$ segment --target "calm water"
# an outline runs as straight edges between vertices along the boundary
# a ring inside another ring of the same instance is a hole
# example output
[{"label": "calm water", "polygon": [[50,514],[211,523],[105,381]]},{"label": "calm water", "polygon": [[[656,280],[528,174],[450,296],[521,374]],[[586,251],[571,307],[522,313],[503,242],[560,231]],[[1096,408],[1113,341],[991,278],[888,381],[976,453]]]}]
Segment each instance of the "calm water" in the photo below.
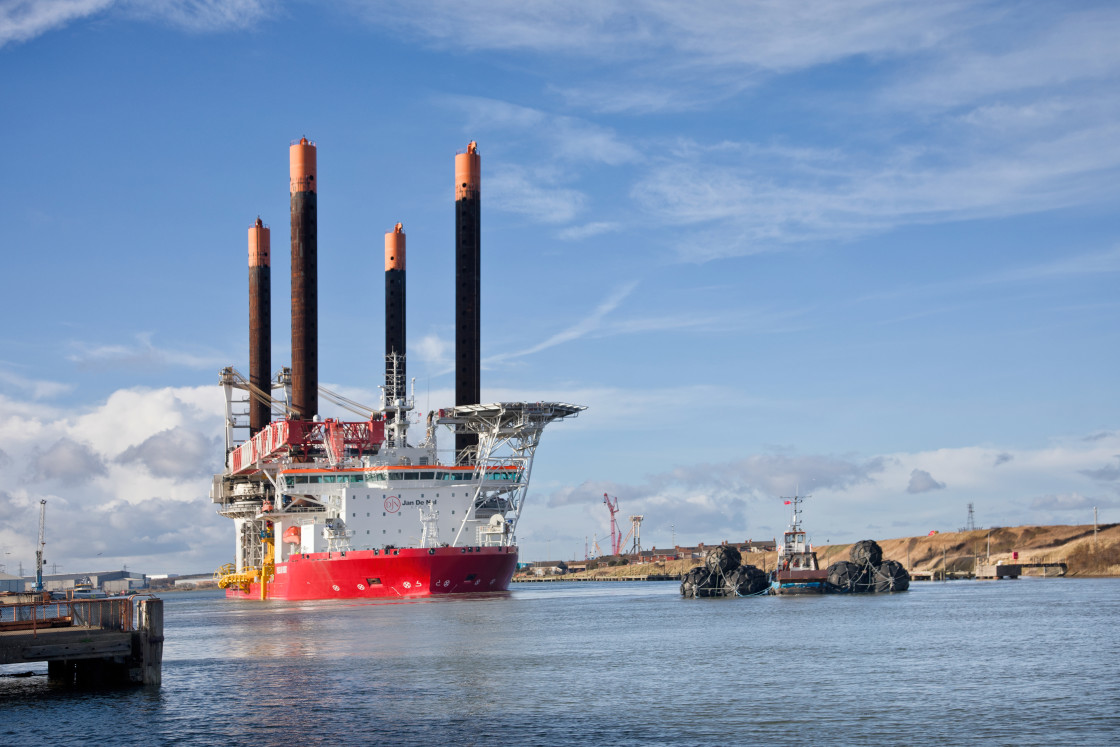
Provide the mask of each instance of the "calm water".
[{"label": "calm water", "polygon": [[41,677],[19,680],[0,677],[0,744],[425,744],[531,745],[918,744],[1120,744],[1120,580],[1024,579],[1018,581],[923,583],[894,596],[681,600],[674,583],[520,585],[503,597],[381,604],[231,602],[209,592],[165,596],[166,638],[162,690],[86,694],[58,690]]}]

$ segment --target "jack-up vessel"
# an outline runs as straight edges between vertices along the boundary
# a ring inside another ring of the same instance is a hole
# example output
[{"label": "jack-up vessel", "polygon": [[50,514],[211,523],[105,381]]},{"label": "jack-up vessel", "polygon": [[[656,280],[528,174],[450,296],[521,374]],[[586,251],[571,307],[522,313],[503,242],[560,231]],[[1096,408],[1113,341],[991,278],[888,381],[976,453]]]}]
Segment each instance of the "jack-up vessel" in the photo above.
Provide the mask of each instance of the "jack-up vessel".
[{"label": "jack-up vessel", "polygon": [[[585,407],[560,402],[479,402],[479,157],[474,143],[456,157],[456,406],[428,412],[422,440],[414,444],[408,439],[415,398],[405,376],[405,237],[401,223],[385,236],[386,337],[385,382],[376,411],[318,385],[316,256],[317,196],[315,144],[303,139],[291,145],[292,275],[292,367],[269,375],[270,231],[259,218],[249,230],[250,300],[250,377],[227,366],[219,378],[225,392],[225,469],[213,478],[211,496],[221,515],[234,520],[236,560],[214,574],[228,597],[287,600],[393,598],[506,591],[518,562],[516,531],[525,504],[534,458],[545,425],[578,414]],[[318,416],[319,395],[361,418],[350,422]],[[442,425],[455,436],[454,455],[441,461],[436,434]]]}]

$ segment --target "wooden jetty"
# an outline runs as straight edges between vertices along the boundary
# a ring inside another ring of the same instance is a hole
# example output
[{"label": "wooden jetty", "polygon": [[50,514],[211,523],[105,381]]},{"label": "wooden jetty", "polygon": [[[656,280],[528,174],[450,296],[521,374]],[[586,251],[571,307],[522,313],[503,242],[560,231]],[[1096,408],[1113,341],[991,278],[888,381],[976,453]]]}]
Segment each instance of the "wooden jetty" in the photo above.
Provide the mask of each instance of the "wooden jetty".
[{"label": "wooden jetty", "polygon": [[0,603],[0,665],[47,662],[49,680],[65,684],[96,688],[132,684],[156,687],[160,686],[163,640],[163,601],[154,597],[130,597],[55,601],[36,594],[37,599],[27,600],[27,594],[14,603]]}]

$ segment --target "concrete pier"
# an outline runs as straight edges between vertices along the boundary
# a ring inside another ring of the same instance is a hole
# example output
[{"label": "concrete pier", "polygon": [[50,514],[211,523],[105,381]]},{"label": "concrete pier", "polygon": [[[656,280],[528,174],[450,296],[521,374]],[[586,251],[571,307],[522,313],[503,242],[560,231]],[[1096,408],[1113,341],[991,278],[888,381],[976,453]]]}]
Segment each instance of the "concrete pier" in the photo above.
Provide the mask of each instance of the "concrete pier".
[{"label": "concrete pier", "polygon": [[0,664],[47,662],[49,680],[68,685],[95,688],[134,684],[156,687],[160,686],[163,640],[163,600],[156,598],[118,598],[79,601],[27,603],[0,605]]},{"label": "concrete pier", "polygon": [[1057,576],[1064,576],[1068,570],[1067,563],[1009,563],[991,565],[978,564],[976,574],[977,579],[1015,579],[1022,575]]}]

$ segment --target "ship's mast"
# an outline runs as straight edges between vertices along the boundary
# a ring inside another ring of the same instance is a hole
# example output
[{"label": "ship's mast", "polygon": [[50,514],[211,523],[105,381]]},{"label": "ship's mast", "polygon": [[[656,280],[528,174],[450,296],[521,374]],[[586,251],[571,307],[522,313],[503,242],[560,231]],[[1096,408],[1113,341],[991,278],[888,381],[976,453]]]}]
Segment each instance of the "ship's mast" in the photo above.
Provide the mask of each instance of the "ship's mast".
[{"label": "ship's mast", "polygon": [[381,391],[381,409],[386,425],[386,447],[407,447],[408,414],[414,409],[414,392],[409,396],[405,396],[407,387],[404,378],[404,356],[394,353],[386,356],[386,382]]},{"label": "ship's mast", "polygon": [[800,508],[800,503],[808,496],[802,497],[796,494],[792,498],[783,496],[783,499],[787,505],[791,505],[791,518],[789,532],[796,532],[800,531],[800,521],[799,517],[802,512]]}]

